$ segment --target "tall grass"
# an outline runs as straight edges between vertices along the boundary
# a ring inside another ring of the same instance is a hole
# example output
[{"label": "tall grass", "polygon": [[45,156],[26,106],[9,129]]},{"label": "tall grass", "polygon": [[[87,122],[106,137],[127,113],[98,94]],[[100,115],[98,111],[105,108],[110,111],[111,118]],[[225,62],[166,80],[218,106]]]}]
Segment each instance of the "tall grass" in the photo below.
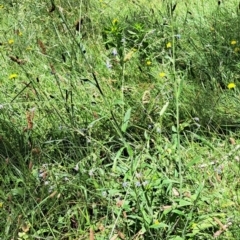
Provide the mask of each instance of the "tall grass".
[{"label": "tall grass", "polygon": [[191,239],[239,239],[239,199],[238,195],[239,155],[238,135],[239,131],[238,69],[239,49],[239,7],[237,2],[194,1],[190,3],[173,1],[85,1],[8,1],[0,6],[2,28],[0,38],[1,67],[0,126],[1,187],[0,192],[0,239],[166,239],[170,240]]}]

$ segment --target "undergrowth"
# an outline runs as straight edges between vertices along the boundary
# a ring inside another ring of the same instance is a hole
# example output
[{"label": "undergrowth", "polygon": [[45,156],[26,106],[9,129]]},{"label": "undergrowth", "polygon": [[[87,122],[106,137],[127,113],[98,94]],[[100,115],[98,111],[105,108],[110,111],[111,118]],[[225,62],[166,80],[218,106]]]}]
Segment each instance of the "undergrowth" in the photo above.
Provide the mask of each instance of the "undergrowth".
[{"label": "undergrowth", "polygon": [[0,5],[1,34],[0,39],[1,66],[0,125],[1,188],[0,193],[0,239],[165,239],[169,240],[194,239],[239,239],[239,188],[238,184],[239,166],[239,73],[239,4],[234,0],[226,2],[218,1],[191,1],[138,1],[74,0],[26,1],[6,1]]}]

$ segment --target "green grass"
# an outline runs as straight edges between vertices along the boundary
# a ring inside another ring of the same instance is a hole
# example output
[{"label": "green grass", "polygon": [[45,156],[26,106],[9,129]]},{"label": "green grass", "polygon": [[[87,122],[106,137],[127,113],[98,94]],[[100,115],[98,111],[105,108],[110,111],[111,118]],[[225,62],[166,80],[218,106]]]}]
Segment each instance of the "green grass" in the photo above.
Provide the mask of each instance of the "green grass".
[{"label": "green grass", "polygon": [[[0,239],[95,239],[99,240],[112,239],[164,239],[168,240],[195,239],[240,239],[239,190],[240,147],[239,134],[240,118],[239,99],[240,38],[239,3],[233,0],[229,1],[170,1],[91,0],[9,1],[0,4],[0,20],[1,24],[0,45],[1,84],[0,97],[0,156],[1,160],[0,193]],[[229,83],[234,83],[234,87],[229,90]]]}]

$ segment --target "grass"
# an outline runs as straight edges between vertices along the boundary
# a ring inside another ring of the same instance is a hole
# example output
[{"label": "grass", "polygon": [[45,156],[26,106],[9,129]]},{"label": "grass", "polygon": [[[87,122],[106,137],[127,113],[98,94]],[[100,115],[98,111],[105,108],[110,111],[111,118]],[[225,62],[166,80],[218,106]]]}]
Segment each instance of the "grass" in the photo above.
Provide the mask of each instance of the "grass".
[{"label": "grass", "polygon": [[239,160],[239,71],[240,37],[239,6],[237,1],[191,1],[191,3],[170,1],[143,1],[71,0],[25,1],[8,1],[0,5],[1,32],[0,37],[1,70],[0,119],[0,156],[1,160],[0,193],[0,239],[112,239],[164,239],[168,240],[195,239],[239,239]]}]

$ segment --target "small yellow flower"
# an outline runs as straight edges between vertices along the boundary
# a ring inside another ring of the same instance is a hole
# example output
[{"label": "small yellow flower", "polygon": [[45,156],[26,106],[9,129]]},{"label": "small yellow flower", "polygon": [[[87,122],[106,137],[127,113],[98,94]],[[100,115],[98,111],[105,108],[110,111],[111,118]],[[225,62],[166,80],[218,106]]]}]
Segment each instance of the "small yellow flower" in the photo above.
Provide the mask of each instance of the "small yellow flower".
[{"label": "small yellow flower", "polygon": [[150,66],[152,63],[149,59],[147,62],[146,60],[146,65]]},{"label": "small yellow flower", "polygon": [[235,47],[234,50],[235,54],[236,53],[240,52],[240,48],[239,47]]},{"label": "small yellow flower", "polygon": [[13,79],[17,78],[18,75],[15,73],[13,75],[12,73],[9,77],[9,79]]},{"label": "small yellow flower", "polygon": [[0,9],[3,9],[5,7],[2,5],[0,5]]},{"label": "small yellow flower", "polygon": [[115,25],[118,23],[118,18],[117,20],[116,18],[112,20],[112,24]]},{"label": "small yellow flower", "polygon": [[8,42],[9,44],[13,44],[14,42],[14,40],[13,39],[9,39]]},{"label": "small yellow flower", "polygon": [[24,34],[20,31],[19,30],[18,36],[22,36]]},{"label": "small yellow flower", "polygon": [[167,75],[163,72],[160,72],[159,75],[161,78],[165,77]]},{"label": "small yellow flower", "polygon": [[198,225],[196,225],[198,224],[193,222],[191,226],[192,230],[193,229],[197,228]]},{"label": "small yellow flower", "polygon": [[171,42],[168,42],[166,45],[167,48],[171,48],[172,46]]},{"label": "small yellow flower", "polygon": [[233,89],[237,86],[236,85],[235,83],[229,83],[227,87],[229,88],[227,89]]},{"label": "small yellow flower", "polygon": [[237,43],[237,41],[236,40],[232,40],[231,43],[231,45],[236,45]]},{"label": "small yellow flower", "polygon": [[158,220],[154,220],[154,224],[157,225],[159,225],[160,224]]}]

